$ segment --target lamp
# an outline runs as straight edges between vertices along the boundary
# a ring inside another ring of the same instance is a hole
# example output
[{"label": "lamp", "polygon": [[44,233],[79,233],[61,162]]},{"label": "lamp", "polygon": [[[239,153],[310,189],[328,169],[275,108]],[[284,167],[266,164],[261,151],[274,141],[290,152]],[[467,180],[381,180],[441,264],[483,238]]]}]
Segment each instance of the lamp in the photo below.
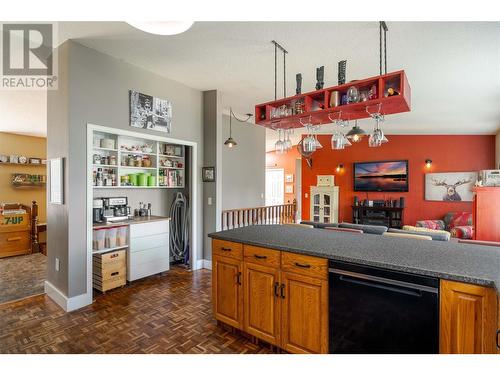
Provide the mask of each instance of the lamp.
[{"label": "lamp", "polygon": [[430,169],[432,165],[432,160],[430,159],[426,159],[425,161],[425,165],[427,169]]},{"label": "lamp", "polygon": [[355,120],[355,124],[351,130],[346,134],[346,137],[352,141],[352,142],[357,143],[361,141],[362,139],[366,134],[366,132],[357,125],[357,120]]},{"label": "lamp", "polygon": [[138,29],[151,34],[162,35],[174,35],[182,33],[186,31],[193,25],[194,21],[143,21],[141,22],[126,22],[130,25]]},{"label": "lamp", "polygon": [[240,122],[247,122],[253,115],[249,113],[246,114],[247,118],[245,120],[241,120],[237,117],[234,114],[231,107],[230,108],[230,116],[229,114],[230,120],[230,131],[229,138],[223,144],[229,148],[232,148],[237,145],[237,143],[232,137],[232,117],[233,117]]},{"label": "lamp", "polygon": [[342,169],[343,171],[344,165],[342,164],[338,164],[336,168],[336,172],[339,173]]}]

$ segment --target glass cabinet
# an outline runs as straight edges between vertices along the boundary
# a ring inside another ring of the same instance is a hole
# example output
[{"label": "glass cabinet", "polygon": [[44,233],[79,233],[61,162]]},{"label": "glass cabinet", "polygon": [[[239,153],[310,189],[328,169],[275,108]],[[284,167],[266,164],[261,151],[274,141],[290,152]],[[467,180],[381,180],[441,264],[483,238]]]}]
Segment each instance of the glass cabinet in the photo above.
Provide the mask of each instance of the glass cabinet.
[{"label": "glass cabinet", "polygon": [[310,219],[315,222],[328,223],[334,223],[338,222],[338,210],[339,188],[336,186],[311,186],[311,190],[310,194],[311,198],[311,210]]}]

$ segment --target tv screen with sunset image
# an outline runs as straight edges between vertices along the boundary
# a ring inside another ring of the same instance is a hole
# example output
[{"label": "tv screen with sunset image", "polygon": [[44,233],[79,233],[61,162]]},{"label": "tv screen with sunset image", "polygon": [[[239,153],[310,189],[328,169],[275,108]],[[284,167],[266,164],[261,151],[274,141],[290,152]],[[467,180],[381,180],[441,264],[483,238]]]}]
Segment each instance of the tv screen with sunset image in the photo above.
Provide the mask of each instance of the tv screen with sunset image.
[{"label": "tv screen with sunset image", "polygon": [[354,163],[354,191],[377,192],[404,192],[408,191],[408,160],[404,161],[390,161],[372,162]]}]

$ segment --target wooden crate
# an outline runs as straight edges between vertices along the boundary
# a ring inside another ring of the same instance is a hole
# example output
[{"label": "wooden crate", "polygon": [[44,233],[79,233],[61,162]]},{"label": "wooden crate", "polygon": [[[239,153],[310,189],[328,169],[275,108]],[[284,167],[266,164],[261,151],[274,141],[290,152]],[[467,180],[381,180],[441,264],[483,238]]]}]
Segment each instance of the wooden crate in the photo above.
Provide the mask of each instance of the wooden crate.
[{"label": "wooden crate", "polygon": [[124,249],[101,254],[94,254],[93,259],[93,287],[101,292],[105,292],[112,289],[126,285],[126,251]]},{"label": "wooden crate", "polygon": [[26,214],[12,214],[0,215],[0,258],[11,256],[29,254],[31,253],[31,237],[30,216],[27,212]]}]

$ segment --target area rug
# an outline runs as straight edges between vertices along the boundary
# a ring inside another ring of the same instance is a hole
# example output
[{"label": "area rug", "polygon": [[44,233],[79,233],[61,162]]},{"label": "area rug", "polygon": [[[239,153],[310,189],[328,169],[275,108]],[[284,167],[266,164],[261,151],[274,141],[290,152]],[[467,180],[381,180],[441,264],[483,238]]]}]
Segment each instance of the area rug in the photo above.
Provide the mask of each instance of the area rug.
[{"label": "area rug", "polygon": [[12,301],[34,295],[40,294],[44,292],[44,282],[46,278],[47,257],[40,253],[4,258],[0,258],[0,304],[5,302]]}]

